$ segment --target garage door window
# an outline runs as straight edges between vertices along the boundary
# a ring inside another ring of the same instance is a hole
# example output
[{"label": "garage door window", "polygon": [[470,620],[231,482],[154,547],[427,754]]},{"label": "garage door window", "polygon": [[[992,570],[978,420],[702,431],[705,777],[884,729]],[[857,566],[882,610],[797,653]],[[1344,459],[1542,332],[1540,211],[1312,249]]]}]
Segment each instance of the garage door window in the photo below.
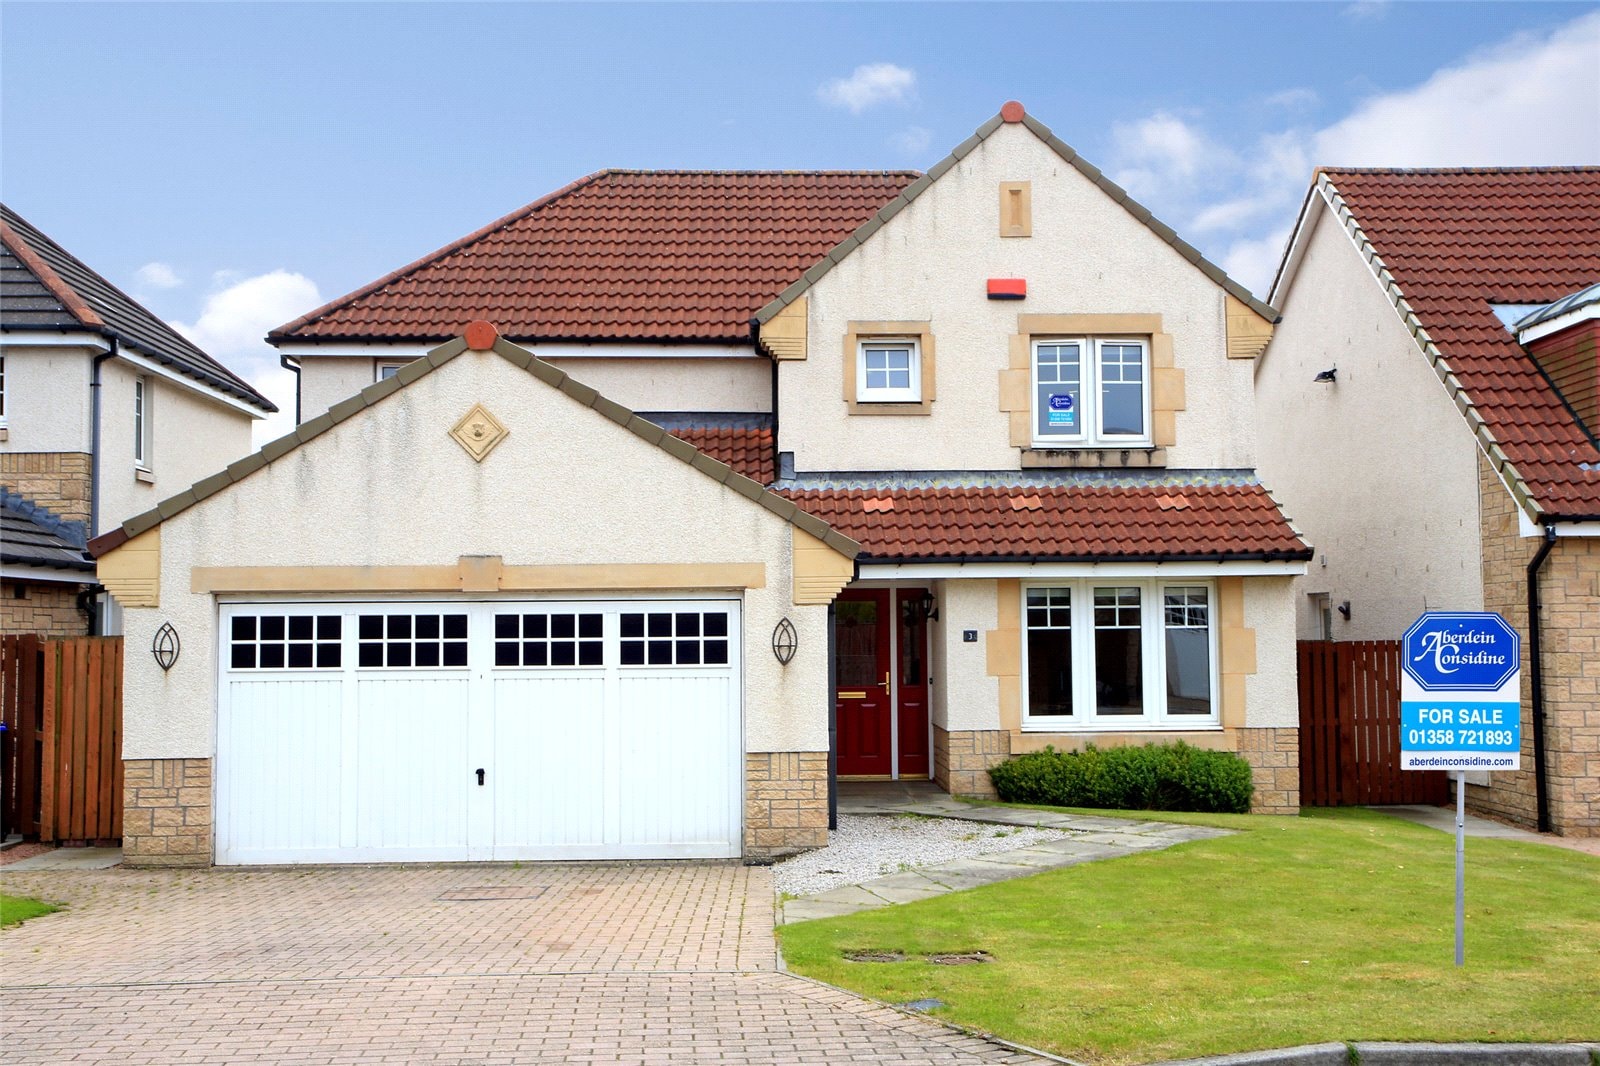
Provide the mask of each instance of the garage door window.
[{"label": "garage door window", "polygon": [[501,667],[562,667],[603,665],[603,615],[599,613],[495,614],[495,665]]},{"label": "garage door window", "polygon": [[624,666],[726,665],[729,661],[728,616],[723,612],[640,612],[621,614],[621,661]]},{"label": "garage door window", "polygon": [[341,665],[341,617],[337,615],[236,615],[230,623],[230,664],[233,669],[338,669]]},{"label": "garage door window", "polygon": [[407,667],[418,668],[463,667],[467,665],[467,643],[468,627],[466,614],[397,614],[362,614],[358,620],[358,665],[362,667]]}]

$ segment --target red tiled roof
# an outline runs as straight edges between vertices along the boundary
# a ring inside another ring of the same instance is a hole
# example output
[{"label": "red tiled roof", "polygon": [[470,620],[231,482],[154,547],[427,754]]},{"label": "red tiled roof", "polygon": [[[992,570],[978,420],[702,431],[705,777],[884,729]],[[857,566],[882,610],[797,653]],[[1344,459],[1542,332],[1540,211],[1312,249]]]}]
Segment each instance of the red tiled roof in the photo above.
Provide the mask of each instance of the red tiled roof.
[{"label": "red tiled roof", "polygon": [[918,177],[917,172],[604,171],[571,184],[386,277],[273,331],[271,340],[441,340],[460,334],[469,320],[486,318],[515,340],[637,340],[739,342],[749,339],[751,316]]},{"label": "red tiled roof", "polygon": [[1290,527],[1267,492],[1260,485],[1058,486],[1032,484],[1022,487],[815,489],[779,492],[805,510],[863,545],[863,558],[940,560],[1019,558],[1070,560],[1113,559],[1143,560],[1220,557],[1306,559],[1311,552]]},{"label": "red tiled roof", "polygon": [[764,486],[770,485],[776,477],[773,429],[768,428],[687,428],[671,430],[672,434],[731,467],[734,471]]},{"label": "red tiled roof", "polygon": [[1539,304],[1554,301],[1600,280],[1600,167],[1466,170],[1323,170],[1397,282],[1402,293],[1538,504],[1551,516],[1600,516],[1600,470],[1579,465],[1600,463],[1600,453],[1552,387],[1493,312],[1490,304]]}]

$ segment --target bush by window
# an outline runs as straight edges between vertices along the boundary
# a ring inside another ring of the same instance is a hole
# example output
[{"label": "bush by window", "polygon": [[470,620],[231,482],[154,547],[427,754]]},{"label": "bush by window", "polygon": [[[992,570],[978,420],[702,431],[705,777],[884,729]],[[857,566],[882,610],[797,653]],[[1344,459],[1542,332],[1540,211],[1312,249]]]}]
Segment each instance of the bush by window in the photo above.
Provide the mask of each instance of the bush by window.
[{"label": "bush by window", "polygon": [[1253,787],[1249,763],[1235,753],[1201,749],[1181,743],[1100,749],[1088,744],[1082,752],[1060,752],[1052,748],[1017,756],[990,769],[989,775],[1002,801],[1055,806],[1106,809],[1248,813]]}]

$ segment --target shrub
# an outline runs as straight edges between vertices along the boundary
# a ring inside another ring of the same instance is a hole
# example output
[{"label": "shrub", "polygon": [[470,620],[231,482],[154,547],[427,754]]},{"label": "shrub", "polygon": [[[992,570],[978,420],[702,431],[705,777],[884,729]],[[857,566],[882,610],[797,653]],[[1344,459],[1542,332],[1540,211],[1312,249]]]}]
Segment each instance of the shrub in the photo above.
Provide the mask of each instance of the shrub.
[{"label": "shrub", "polygon": [[1048,747],[1042,751],[1017,756],[990,769],[990,777],[1002,801],[1043,805],[1111,809],[1247,813],[1253,791],[1250,765],[1235,753],[1198,749],[1180,741],[1175,743],[1100,749],[1091,744],[1081,752],[1060,752]]}]

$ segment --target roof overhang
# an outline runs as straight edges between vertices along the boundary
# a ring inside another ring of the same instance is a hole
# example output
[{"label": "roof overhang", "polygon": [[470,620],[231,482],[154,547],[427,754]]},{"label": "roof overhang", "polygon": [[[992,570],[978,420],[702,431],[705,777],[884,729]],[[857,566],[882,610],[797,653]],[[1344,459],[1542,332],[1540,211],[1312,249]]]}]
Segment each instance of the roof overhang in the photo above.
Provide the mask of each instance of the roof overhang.
[{"label": "roof overhang", "polygon": [[31,566],[12,563],[0,564],[0,580],[10,581],[84,585],[93,585],[98,584],[94,567],[79,569],[61,567]]},{"label": "roof overhang", "polygon": [[947,560],[859,562],[858,569],[861,580],[997,579],[1039,579],[1085,577],[1121,578],[1128,577],[1298,576],[1307,572],[1306,560],[1221,558],[1209,560],[1185,559],[1116,559],[1089,561],[973,560]]}]

